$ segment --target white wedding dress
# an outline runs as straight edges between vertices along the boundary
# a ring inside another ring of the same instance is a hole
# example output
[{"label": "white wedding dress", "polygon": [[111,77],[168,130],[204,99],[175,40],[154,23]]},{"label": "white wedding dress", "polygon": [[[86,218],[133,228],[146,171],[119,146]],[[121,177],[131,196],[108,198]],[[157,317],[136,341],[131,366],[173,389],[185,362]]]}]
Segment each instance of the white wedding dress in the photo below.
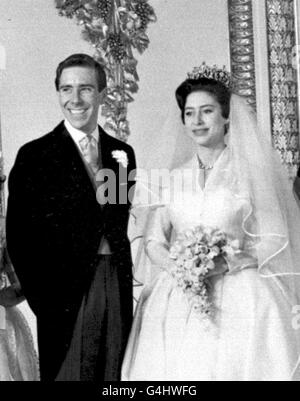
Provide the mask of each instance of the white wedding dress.
[{"label": "white wedding dress", "polygon": [[[229,272],[215,277],[211,279],[213,298],[216,312],[213,319],[201,319],[191,306],[182,290],[176,287],[176,283],[170,274],[162,269],[143,290],[139,300],[122,370],[122,381],[241,381],[298,380],[299,376],[296,368],[299,356],[299,334],[294,330],[292,308],[273,278],[262,278],[258,272],[255,255],[251,250],[251,244],[245,243],[245,235],[242,227],[243,219],[250,207],[250,201],[247,197],[232,193],[229,187],[216,178],[213,174],[222,174],[229,162],[228,150],[225,150],[218,160],[203,190],[198,186],[196,191],[186,182],[184,188],[184,201],[175,201],[165,206],[157,208],[148,233],[147,241],[155,240],[169,247],[177,233],[200,224],[217,227],[224,231],[232,238],[239,240],[243,251],[239,256],[228,259]],[[197,170],[197,162],[194,158],[186,167]]]}]

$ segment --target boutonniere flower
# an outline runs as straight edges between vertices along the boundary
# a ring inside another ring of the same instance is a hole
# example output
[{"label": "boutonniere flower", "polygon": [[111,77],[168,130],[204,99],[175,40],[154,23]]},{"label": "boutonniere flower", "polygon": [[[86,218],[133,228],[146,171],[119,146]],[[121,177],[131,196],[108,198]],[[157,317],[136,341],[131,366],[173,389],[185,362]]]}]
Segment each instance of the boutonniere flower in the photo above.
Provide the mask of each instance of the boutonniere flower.
[{"label": "boutonniere flower", "polygon": [[124,151],[120,150],[116,150],[112,152],[112,157],[125,168],[128,166],[128,160],[127,153]]}]

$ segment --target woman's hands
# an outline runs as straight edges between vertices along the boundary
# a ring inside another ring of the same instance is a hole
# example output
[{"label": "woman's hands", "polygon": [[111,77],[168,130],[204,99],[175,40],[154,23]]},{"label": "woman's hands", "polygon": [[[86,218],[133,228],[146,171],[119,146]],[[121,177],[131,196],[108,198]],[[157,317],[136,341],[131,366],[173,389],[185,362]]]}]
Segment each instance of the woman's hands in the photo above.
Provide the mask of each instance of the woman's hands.
[{"label": "woman's hands", "polygon": [[208,273],[206,277],[208,278],[219,275],[224,274],[229,271],[227,262],[223,256],[216,256],[218,257],[214,258],[215,268]]}]

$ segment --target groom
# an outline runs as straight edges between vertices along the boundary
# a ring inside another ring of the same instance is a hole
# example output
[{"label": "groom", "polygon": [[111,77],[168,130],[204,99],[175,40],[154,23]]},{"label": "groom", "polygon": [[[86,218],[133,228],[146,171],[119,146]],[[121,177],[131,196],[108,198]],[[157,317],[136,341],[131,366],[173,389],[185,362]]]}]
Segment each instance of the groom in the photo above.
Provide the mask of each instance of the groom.
[{"label": "groom", "polygon": [[[25,296],[37,319],[41,377],[45,381],[119,381],[121,364],[132,321],[132,265],[127,230],[130,202],[129,196],[124,200],[124,188],[127,194],[133,191],[133,182],[127,178],[136,169],[134,152],[130,146],[106,134],[97,123],[99,107],[103,102],[107,80],[102,67],[90,56],[76,53],[60,63],[57,69],[55,82],[60,105],[65,118],[52,132],[23,146],[20,150],[9,178],[9,194],[7,216],[7,246],[13,265],[20,280]],[[113,202],[104,204],[96,194],[99,183],[96,178],[103,169],[113,172],[115,178],[108,190],[114,193]]]}]

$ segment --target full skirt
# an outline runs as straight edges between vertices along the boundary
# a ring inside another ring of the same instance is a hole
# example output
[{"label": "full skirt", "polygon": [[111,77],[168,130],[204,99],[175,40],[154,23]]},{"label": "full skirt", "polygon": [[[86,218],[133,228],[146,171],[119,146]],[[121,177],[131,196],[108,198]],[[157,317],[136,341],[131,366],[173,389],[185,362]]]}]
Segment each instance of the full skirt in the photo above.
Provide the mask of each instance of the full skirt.
[{"label": "full skirt", "polygon": [[136,311],[134,323],[127,348],[122,371],[122,380],[127,381],[279,381],[299,380],[298,366],[300,334],[293,327],[292,307],[284,297],[279,288],[272,279],[261,278],[255,269],[246,269],[234,274],[229,274],[215,277],[212,281],[212,289],[214,296],[215,313],[213,318],[204,319],[192,308],[186,296],[167,272],[160,273],[156,279],[142,291]]}]

